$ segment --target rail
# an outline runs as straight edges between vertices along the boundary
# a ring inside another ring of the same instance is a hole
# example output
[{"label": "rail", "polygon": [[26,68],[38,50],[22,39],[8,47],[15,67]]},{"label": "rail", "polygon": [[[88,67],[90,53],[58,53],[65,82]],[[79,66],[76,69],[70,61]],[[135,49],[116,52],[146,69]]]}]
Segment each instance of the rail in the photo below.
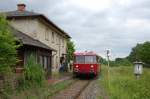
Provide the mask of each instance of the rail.
[{"label": "rail", "polygon": [[67,88],[58,93],[56,96],[52,97],[52,99],[79,99],[80,96],[89,85],[92,81],[90,80],[78,80],[75,82]]}]

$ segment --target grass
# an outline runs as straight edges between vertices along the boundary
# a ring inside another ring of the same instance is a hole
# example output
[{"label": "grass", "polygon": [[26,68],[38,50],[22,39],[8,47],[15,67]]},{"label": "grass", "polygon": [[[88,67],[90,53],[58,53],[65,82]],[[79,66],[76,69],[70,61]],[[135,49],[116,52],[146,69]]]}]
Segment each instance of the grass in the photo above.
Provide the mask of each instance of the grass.
[{"label": "grass", "polygon": [[50,85],[48,89],[50,90],[48,91],[49,93],[48,97],[50,97],[54,95],[58,92],[62,90],[71,85],[74,81],[75,80],[66,80],[68,81],[64,81],[60,83],[58,83],[54,85]]},{"label": "grass", "polygon": [[64,77],[65,76],[69,76],[73,74],[69,72],[60,73],[58,72],[53,72],[52,74],[52,78],[58,79]]},{"label": "grass", "polygon": [[52,99],[50,98],[58,92],[62,90],[67,87],[73,83],[73,80],[68,80],[55,84],[50,84],[52,85],[47,84],[46,83],[44,87],[35,87],[37,88],[33,87],[29,89],[23,90],[25,91],[18,92],[16,91],[14,95],[10,96],[12,98],[7,98],[10,99]]},{"label": "grass", "polygon": [[[27,87],[29,86],[20,85],[16,90],[9,90],[12,89],[8,87],[10,86],[6,85],[5,90],[1,91],[3,92],[0,91],[0,99],[52,99],[50,98],[58,92],[64,89],[72,84],[75,80],[67,80],[59,82],[55,84],[50,84],[49,85],[48,80],[43,80],[43,82],[42,86],[37,86],[36,84],[32,83],[31,82],[31,86]],[[70,75],[70,73],[64,73],[58,74],[60,73],[56,72],[52,75],[52,79],[55,80],[57,80],[62,78],[68,75]],[[21,81],[23,80],[22,77],[21,78],[17,78]],[[11,81],[10,85],[12,83]]]},{"label": "grass", "polygon": [[133,72],[133,67],[122,67],[124,66],[116,67],[112,67],[111,66],[109,75],[109,79],[108,81],[108,76],[107,68],[106,66],[102,66],[102,68],[101,79],[99,81],[102,87],[104,87],[104,89],[107,93],[108,92],[110,99],[149,99],[150,97],[150,73],[150,69],[146,68],[144,69],[143,73],[140,78],[140,79],[137,80],[134,75]]}]

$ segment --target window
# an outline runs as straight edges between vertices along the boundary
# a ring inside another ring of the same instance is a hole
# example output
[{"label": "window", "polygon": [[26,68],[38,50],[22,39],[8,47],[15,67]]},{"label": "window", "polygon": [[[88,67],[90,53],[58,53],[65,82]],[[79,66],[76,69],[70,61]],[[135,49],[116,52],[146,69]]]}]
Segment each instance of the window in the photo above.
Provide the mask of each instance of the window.
[{"label": "window", "polygon": [[84,58],[86,57],[82,56],[76,56],[75,61],[77,63],[86,63],[84,61],[85,59]]},{"label": "window", "polygon": [[49,35],[48,28],[46,28],[45,33],[45,40],[49,41],[47,40],[49,40]]},{"label": "window", "polygon": [[47,57],[44,57],[44,65],[43,63],[44,67],[43,65],[44,69],[47,69]]},{"label": "window", "polygon": [[61,47],[61,40],[59,36],[59,44]]},{"label": "window", "polygon": [[76,56],[75,59],[76,64],[77,63],[82,63],[80,64],[87,63],[97,63],[97,61],[96,56]]},{"label": "window", "polygon": [[54,43],[54,32],[52,32],[52,43]]},{"label": "window", "polygon": [[40,56],[40,63],[46,71],[46,69],[49,69],[50,63],[50,57],[44,56]]},{"label": "window", "polygon": [[97,56],[85,56],[85,63],[96,63],[96,59],[97,61],[96,57]]},{"label": "window", "polygon": [[60,39],[58,34],[56,37],[57,46],[58,44],[59,46],[59,39]]},{"label": "window", "polygon": [[55,33],[55,37],[54,40],[58,46],[58,41],[59,37],[58,39],[58,35],[59,34]]},{"label": "window", "polygon": [[40,63],[42,66],[43,64],[43,57],[41,56],[39,57]]},{"label": "window", "polygon": [[58,60],[58,56],[56,56],[56,69],[59,68]]},{"label": "window", "polygon": [[27,48],[26,48],[24,52],[24,64],[25,66],[28,60],[31,55],[34,57],[36,62],[37,62],[36,50],[34,48],[31,50]]},{"label": "window", "polygon": [[65,39],[62,39],[62,47],[64,48],[65,43]]}]

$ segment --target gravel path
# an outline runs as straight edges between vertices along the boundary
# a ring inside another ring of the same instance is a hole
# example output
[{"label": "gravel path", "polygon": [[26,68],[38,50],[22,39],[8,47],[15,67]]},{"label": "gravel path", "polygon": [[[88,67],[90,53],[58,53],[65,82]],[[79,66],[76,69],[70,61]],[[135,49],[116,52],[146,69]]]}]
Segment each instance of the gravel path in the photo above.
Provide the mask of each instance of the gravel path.
[{"label": "gravel path", "polygon": [[51,98],[53,99],[109,99],[109,98],[103,89],[100,85],[97,80],[90,80],[92,81],[86,80],[80,80],[78,81],[73,84],[68,88],[62,91],[55,96]]},{"label": "gravel path", "polygon": [[101,87],[97,80],[93,80],[88,86],[89,87],[86,87],[84,91],[79,95],[81,96],[76,99],[109,99],[108,95],[106,94],[102,87],[102,85]]},{"label": "gravel path", "polygon": [[73,84],[68,88],[62,91],[55,96],[51,98],[53,99],[75,99],[76,97],[84,87],[88,85],[89,81],[87,80],[79,80]]},{"label": "gravel path", "polygon": [[96,91],[97,87],[96,84],[96,80],[94,80],[88,85],[87,89],[86,87],[85,89],[80,95],[77,99],[96,99],[97,89]]}]

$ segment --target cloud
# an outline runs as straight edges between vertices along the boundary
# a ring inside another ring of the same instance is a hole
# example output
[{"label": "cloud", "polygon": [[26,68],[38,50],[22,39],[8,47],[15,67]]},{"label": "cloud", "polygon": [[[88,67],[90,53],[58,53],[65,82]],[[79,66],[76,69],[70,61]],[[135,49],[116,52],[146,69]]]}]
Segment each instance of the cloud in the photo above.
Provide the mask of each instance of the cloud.
[{"label": "cloud", "polygon": [[148,0],[112,0],[98,0],[49,0],[45,1],[41,0],[19,0],[21,1],[15,0],[1,0],[0,3],[0,11],[5,11],[9,10],[16,9],[16,4],[20,2],[23,2],[27,4],[27,9],[29,10],[33,10],[33,11],[45,14],[46,16],[60,27],[71,35],[74,42],[75,42],[77,50],[83,51],[86,50],[91,50],[96,52],[105,57],[106,49],[109,48],[112,50],[112,59],[116,58],[117,57],[123,57],[127,56],[130,52],[132,47],[133,47],[138,43],[142,43],[142,42],[150,40],[150,1]]}]

